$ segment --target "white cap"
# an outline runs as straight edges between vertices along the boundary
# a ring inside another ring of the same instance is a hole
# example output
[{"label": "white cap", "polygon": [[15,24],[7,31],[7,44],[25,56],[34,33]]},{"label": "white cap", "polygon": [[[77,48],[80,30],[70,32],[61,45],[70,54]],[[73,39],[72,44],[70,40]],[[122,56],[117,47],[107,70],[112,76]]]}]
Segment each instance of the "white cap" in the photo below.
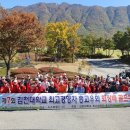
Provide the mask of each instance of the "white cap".
[{"label": "white cap", "polygon": [[45,76],[46,77],[48,77],[49,76],[48,72]]},{"label": "white cap", "polygon": [[34,79],[37,81],[40,79],[36,78]]},{"label": "white cap", "polygon": [[118,80],[116,83],[118,86],[120,84]]},{"label": "white cap", "polygon": [[108,79],[109,82],[113,82],[113,79],[111,78]]},{"label": "white cap", "polygon": [[62,75],[60,75],[60,78],[62,78]]},{"label": "white cap", "polygon": [[17,83],[17,80],[15,78],[14,83]]},{"label": "white cap", "polygon": [[41,84],[43,82],[39,81],[38,83]]},{"label": "white cap", "polygon": [[60,83],[63,83],[65,81],[61,80]]},{"label": "white cap", "polygon": [[51,85],[54,85],[54,82],[50,82]]},{"label": "white cap", "polygon": [[66,76],[66,73],[62,74],[65,76]]},{"label": "white cap", "polygon": [[4,77],[2,77],[2,79],[7,79]]},{"label": "white cap", "polygon": [[47,84],[45,85],[50,86],[50,83],[48,82],[45,83]]},{"label": "white cap", "polygon": [[47,79],[47,76],[45,74],[44,79]]},{"label": "white cap", "polygon": [[129,80],[129,77],[127,77],[125,78]]}]

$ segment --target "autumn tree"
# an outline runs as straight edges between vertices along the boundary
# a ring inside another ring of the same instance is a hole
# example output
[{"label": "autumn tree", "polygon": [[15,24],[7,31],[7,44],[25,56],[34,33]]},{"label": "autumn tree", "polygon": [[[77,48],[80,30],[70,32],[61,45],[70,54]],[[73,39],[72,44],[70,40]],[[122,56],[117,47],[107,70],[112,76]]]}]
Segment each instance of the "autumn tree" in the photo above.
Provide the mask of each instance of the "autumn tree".
[{"label": "autumn tree", "polygon": [[72,63],[74,60],[74,56],[77,51],[78,51],[78,47],[80,43],[80,39],[78,35],[77,36],[77,31],[80,25],[80,24],[69,25],[69,23],[65,21],[61,22],[51,23],[49,23],[46,28],[46,32],[47,44],[49,55],[50,53],[53,57],[54,55],[59,62],[60,60],[61,62],[62,58],[66,58],[68,56],[72,58]]},{"label": "autumn tree", "polygon": [[69,30],[68,36],[69,44],[70,44],[68,49],[69,51],[68,57],[69,55],[71,58],[72,64],[75,60],[75,54],[79,51],[79,47],[81,42],[81,40],[77,33],[76,33],[80,26],[80,24],[75,24],[71,26],[70,25]]},{"label": "autumn tree", "polygon": [[10,76],[10,68],[11,62],[14,56],[17,54],[18,50],[23,49],[30,51],[32,48],[40,46],[41,48],[44,44],[44,29],[40,24],[38,20],[34,14],[30,13],[26,13],[15,11],[8,11],[2,8],[1,7],[0,13],[1,17],[0,18],[0,57],[4,60],[7,70],[7,76]]}]

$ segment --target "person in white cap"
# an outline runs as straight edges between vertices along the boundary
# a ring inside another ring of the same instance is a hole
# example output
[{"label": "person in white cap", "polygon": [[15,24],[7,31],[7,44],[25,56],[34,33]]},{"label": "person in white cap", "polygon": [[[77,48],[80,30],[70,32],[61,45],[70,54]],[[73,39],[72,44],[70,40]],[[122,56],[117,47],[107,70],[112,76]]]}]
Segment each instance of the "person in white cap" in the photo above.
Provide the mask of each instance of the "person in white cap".
[{"label": "person in white cap", "polygon": [[119,81],[116,81],[116,87],[117,91],[121,91],[121,86]]}]

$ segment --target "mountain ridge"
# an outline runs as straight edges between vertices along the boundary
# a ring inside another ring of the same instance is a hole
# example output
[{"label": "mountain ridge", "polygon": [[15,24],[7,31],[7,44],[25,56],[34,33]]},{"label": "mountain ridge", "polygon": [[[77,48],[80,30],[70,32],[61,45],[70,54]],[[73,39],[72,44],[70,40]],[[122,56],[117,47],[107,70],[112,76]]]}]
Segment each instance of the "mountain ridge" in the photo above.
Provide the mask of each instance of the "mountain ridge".
[{"label": "mountain ridge", "polygon": [[127,26],[130,26],[130,5],[126,6],[115,7],[111,6],[107,7],[97,6],[96,5],[92,6],[86,6],[79,4],[72,4],[64,3],[60,4],[52,3],[43,3],[41,2],[39,3],[27,6],[17,6],[10,9],[12,10],[16,10],[28,12],[34,12],[37,16],[41,23],[46,24],[49,22],[53,22],[66,20],[67,21],[71,24],[77,23],[81,23],[81,26],[79,30],[79,34],[84,35],[91,34],[99,36],[103,36],[108,37],[112,36],[116,31],[121,30],[119,31],[124,31]]}]

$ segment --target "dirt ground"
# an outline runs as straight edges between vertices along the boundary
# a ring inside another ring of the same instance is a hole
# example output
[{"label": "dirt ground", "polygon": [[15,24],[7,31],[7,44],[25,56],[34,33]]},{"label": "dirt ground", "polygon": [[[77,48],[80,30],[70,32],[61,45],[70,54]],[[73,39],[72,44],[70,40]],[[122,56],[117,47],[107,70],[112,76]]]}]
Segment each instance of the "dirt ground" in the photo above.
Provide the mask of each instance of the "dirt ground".
[{"label": "dirt ground", "polygon": [[82,74],[89,74],[91,70],[91,68],[89,64],[86,64],[88,63],[84,60],[78,60],[77,62],[73,63],[59,63],[49,62],[51,63],[47,62],[37,63],[35,64],[34,62],[35,66],[34,64],[35,68],[37,68],[38,69],[42,67],[56,67],[61,69],[65,71],[76,72],[78,73],[79,72]]}]

